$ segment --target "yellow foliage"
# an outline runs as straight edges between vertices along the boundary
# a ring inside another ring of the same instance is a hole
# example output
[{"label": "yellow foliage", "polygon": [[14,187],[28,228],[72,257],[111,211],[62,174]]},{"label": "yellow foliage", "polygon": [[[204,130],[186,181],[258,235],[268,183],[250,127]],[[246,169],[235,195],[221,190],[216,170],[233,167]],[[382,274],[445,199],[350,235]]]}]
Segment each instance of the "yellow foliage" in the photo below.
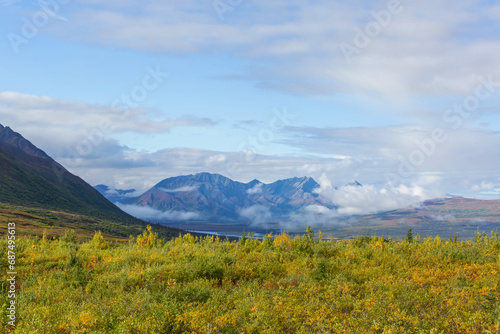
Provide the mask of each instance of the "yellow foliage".
[{"label": "yellow foliage", "polygon": [[[415,239],[411,242],[388,242],[382,238],[364,238],[357,242],[341,241],[332,242],[320,241],[310,242],[309,235],[293,239],[285,232],[272,239],[270,234],[261,241],[256,238],[237,243],[213,238],[198,239],[191,235],[182,236],[160,247],[150,225],[146,231],[137,238],[137,242],[107,248],[95,247],[103,242],[102,235],[97,232],[93,240],[78,247],[78,260],[71,264],[67,262],[68,248],[51,241],[42,246],[38,240],[17,240],[20,249],[18,265],[20,289],[16,291],[24,306],[18,309],[19,321],[13,332],[24,333],[262,333],[497,333],[500,326],[500,250],[495,237],[482,238],[477,242],[442,242],[438,239]],[[0,332],[9,332],[4,321],[0,326]]]},{"label": "yellow foliage", "polygon": [[152,247],[156,245],[158,237],[156,233],[152,232],[152,228],[150,224],[147,227],[147,231],[143,232],[143,234],[138,236],[137,239],[137,243],[141,248]]},{"label": "yellow foliage", "polygon": [[274,241],[274,245],[277,246],[286,246],[284,247],[291,245],[291,240],[289,234],[285,233],[281,233],[281,234],[275,237]]},{"label": "yellow foliage", "polygon": [[92,238],[92,243],[96,249],[106,249],[109,247],[109,243],[105,240],[100,231],[99,231],[95,233],[93,239]]}]

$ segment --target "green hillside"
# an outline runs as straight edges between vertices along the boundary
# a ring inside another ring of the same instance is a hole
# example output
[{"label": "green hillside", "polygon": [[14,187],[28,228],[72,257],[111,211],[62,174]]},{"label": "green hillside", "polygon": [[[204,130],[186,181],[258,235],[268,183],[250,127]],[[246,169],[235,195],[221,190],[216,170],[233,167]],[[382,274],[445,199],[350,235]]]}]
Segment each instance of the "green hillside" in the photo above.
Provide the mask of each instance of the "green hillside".
[{"label": "green hillside", "polygon": [[[16,222],[18,226],[18,234],[23,235],[41,236],[45,233],[50,236],[62,236],[67,229],[74,229],[82,240],[91,238],[95,231],[102,231],[108,239],[121,239],[126,238],[130,235],[137,235],[146,227],[147,223],[135,218],[124,212],[108,200],[92,187],[79,177],[72,174],[45,153],[23,137],[9,128],[0,125],[0,212],[1,232],[6,231],[7,222]],[[155,226],[155,230],[164,238],[169,239],[179,235],[180,230],[172,229],[161,226]]]},{"label": "green hillside", "polygon": [[[59,210],[91,216],[96,218],[109,219],[119,219],[125,221],[136,221],[136,219],[123,212],[91,187],[85,185],[83,181],[68,173],[58,182],[55,170],[52,170],[51,161],[46,159],[33,157],[31,167],[17,160],[0,148],[0,202],[23,206],[36,207],[52,210]],[[33,171],[38,169],[40,173]]]}]

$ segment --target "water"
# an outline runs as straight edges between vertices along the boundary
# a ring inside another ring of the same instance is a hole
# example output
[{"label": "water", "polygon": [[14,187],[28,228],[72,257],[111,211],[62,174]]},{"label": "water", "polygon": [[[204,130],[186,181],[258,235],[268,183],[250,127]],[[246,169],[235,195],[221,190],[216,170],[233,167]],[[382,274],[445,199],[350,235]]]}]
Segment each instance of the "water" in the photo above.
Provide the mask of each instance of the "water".
[{"label": "water", "polygon": [[[192,230],[186,230],[186,231],[194,233],[198,233],[212,235],[226,237],[242,238],[242,233],[238,234],[234,234],[221,232],[210,231]],[[260,233],[253,233],[254,237],[261,239],[261,238],[265,237],[265,235]]]}]

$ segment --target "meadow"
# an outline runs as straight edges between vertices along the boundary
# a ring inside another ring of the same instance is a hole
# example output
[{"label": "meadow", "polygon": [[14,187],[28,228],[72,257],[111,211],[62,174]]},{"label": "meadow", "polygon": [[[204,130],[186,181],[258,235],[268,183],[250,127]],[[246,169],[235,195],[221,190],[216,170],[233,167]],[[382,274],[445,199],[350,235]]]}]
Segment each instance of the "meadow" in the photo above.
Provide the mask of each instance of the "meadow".
[{"label": "meadow", "polygon": [[[98,231],[90,241],[80,242],[72,230],[54,241],[48,238],[24,237],[16,238],[17,300],[17,322],[15,327],[7,324],[7,261],[2,261],[2,299],[0,332],[27,333],[483,333],[500,333],[500,242],[497,233],[477,234],[473,240],[459,241],[455,239],[421,238],[409,232],[405,240],[397,241],[367,235],[353,240],[337,241],[324,240],[310,229],[304,235],[292,237],[284,233],[259,240],[248,235],[238,241],[222,240],[216,237],[197,237],[187,234],[169,241],[163,241],[149,228],[145,233],[124,243],[106,241]],[[9,242],[2,237],[0,249],[7,251]]]}]

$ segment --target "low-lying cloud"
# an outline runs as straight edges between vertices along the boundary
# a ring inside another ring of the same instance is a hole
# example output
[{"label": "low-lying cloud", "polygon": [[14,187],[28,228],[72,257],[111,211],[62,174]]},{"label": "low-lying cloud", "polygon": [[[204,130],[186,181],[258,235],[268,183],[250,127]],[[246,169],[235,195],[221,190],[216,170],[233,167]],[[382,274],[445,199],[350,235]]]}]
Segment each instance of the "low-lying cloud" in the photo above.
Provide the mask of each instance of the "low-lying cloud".
[{"label": "low-lying cloud", "polygon": [[323,184],[318,191],[321,195],[329,199],[337,206],[336,213],[340,216],[362,215],[394,210],[418,204],[427,199],[433,198],[444,197],[443,193],[436,191],[428,191],[420,186],[410,186],[400,185],[396,187],[385,187],[379,188],[372,185],[356,186],[350,185],[337,188],[332,187],[330,182],[325,176],[320,180]]},{"label": "low-lying cloud", "polygon": [[164,212],[150,207],[145,206],[129,205],[125,205],[118,203],[117,204],[118,207],[129,214],[135,217],[143,220],[147,220],[162,221],[162,220],[183,221],[191,220],[200,218],[200,214],[195,212],[173,211],[168,211]]},{"label": "low-lying cloud", "polygon": [[456,218],[452,215],[446,214],[448,215],[431,215],[428,217],[434,221],[441,222],[452,222],[456,221]]},{"label": "low-lying cloud", "polygon": [[177,188],[172,189],[162,188],[161,187],[157,188],[158,190],[169,193],[188,192],[194,191],[198,188],[195,186],[186,186]]},{"label": "low-lying cloud", "polygon": [[238,213],[242,218],[250,220],[252,225],[257,226],[264,225],[272,220],[272,215],[269,208],[265,206],[261,205],[255,205],[245,208],[241,209]]},{"label": "low-lying cloud", "polygon": [[262,193],[262,189],[264,184],[262,183],[260,183],[256,185],[252,188],[247,190],[247,193],[250,194],[255,194]]}]

